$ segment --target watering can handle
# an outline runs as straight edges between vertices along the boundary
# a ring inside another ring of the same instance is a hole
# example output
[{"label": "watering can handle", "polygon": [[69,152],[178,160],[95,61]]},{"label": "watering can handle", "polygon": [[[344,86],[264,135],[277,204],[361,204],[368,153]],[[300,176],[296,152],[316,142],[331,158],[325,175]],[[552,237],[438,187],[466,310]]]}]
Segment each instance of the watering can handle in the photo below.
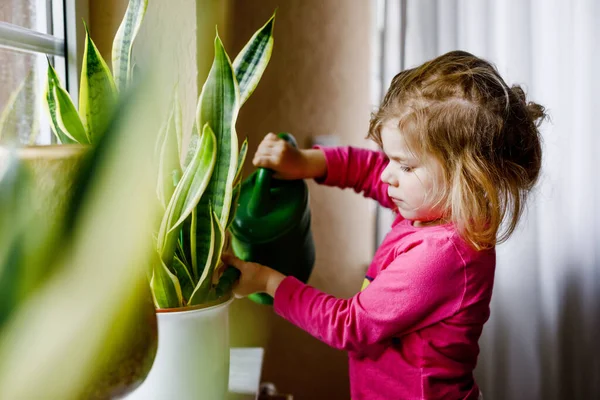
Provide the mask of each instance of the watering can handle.
[{"label": "watering can handle", "polygon": [[[265,215],[271,208],[271,199],[270,194],[271,182],[274,171],[266,168],[258,168],[257,175],[251,198],[250,198],[248,205],[248,211],[250,216],[257,217]],[[294,147],[298,147],[295,138],[289,133],[279,133],[278,137],[286,141]]]}]

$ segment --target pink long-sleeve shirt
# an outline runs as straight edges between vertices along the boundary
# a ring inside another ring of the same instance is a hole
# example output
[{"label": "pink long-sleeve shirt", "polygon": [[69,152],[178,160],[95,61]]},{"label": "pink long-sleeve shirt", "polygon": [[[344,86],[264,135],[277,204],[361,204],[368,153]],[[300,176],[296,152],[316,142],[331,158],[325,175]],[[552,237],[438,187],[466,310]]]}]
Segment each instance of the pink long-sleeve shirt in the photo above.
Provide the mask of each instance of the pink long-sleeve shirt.
[{"label": "pink long-sleeve shirt", "polygon": [[[278,314],[332,347],[348,351],[352,400],[477,399],[479,392],[473,373],[479,351],[478,340],[489,315],[495,266],[495,250],[476,251],[461,239],[452,224],[424,227],[416,227],[398,215],[368,269],[362,290],[352,298],[340,299],[326,294],[292,277],[285,278],[275,292],[274,309]],[[349,147],[321,148],[326,157],[328,174],[321,183],[342,188],[351,188],[387,207],[395,207],[387,195],[387,186],[379,178],[388,161],[383,153]]]}]

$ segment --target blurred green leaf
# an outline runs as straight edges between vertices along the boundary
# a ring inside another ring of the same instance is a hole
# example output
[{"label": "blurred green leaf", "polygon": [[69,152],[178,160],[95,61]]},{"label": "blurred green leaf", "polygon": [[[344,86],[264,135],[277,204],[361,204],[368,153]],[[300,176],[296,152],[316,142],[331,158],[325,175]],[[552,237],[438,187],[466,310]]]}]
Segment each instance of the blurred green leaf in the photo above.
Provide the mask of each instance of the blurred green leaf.
[{"label": "blurred green leaf", "polygon": [[[81,168],[77,192],[68,203],[71,226],[60,248],[55,249],[55,257],[45,260],[26,254],[28,262],[57,264],[46,266],[57,271],[51,276],[45,278],[32,288],[13,310],[0,332],[0,399],[73,399],[90,396],[89,390],[103,390],[93,383],[102,377],[102,372],[116,368],[113,362],[129,349],[132,331],[138,335],[140,308],[147,301],[152,305],[144,270],[156,255],[151,238],[158,225],[160,210],[154,199],[156,176],[150,164],[156,126],[152,92],[145,89],[124,102],[120,108],[119,117]],[[24,209],[31,214],[21,236],[14,230],[11,236],[20,243],[28,244],[32,232],[42,227],[34,209]],[[0,216],[15,210],[0,204]],[[140,112],[149,112],[149,118],[139,119]],[[6,242],[1,242],[2,253],[6,254]],[[27,268],[39,269],[27,263]]]}]

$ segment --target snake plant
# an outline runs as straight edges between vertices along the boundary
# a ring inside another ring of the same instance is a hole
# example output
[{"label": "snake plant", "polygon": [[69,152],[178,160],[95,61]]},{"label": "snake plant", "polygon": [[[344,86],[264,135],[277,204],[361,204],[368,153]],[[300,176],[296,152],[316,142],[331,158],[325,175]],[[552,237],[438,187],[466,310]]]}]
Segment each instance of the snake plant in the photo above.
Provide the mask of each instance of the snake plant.
[{"label": "snake plant", "polygon": [[78,109],[73,103],[68,93],[62,86],[52,65],[48,61],[47,81],[44,96],[44,103],[50,122],[52,130],[60,143],[96,144],[106,128],[115,109],[118,93],[124,91],[131,83],[133,70],[132,53],[133,44],[141,26],[148,4],[148,0],[130,0],[124,17],[113,41],[112,56],[113,74],[91,38],[86,24],[86,37],[81,76]]},{"label": "snake plant", "polygon": [[[273,31],[275,14],[253,36],[232,63],[217,33],[214,43],[214,61],[199,98],[194,128],[185,159],[180,162],[181,144],[180,107],[176,98],[156,148],[160,157],[159,199],[164,203],[165,211],[157,238],[157,250],[161,260],[153,267],[151,285],[156,306],[160,308],[169,308],[191,306],[216,300],[229,290],[224,285],[230,284],[230,280],[224,279],[218,280],[216,274],[222,252],[227,243],[226,233],[235,212],[241,179],[241,170],[247,153],[247,140],[239,147],[235,125],[240,108],[253,92],[268,64],[273,46]],[[177,182],[174,188],[173,179]]]}]

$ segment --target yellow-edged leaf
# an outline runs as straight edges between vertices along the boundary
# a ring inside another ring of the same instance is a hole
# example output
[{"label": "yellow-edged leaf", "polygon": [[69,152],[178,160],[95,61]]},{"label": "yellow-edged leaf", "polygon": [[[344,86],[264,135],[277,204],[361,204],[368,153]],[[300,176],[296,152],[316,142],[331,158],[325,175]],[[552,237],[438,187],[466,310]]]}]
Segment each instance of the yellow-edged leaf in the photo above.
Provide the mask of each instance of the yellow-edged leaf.
[{"label": "yellow-edged leaf", "polygon": [[169,270],[164,263],[161,261],[156,263],[150,284],[151,286],[155,305],[160,308],[173,308],[183,306],[183,298],[180,284],[176,276],[172,273]]},{"label": "yellow-edged leaf", "polygon": [[80,118],[74,106],[68,93],[64,89],[59,86],[55,85],[53,89],[53,96],[56,102],[56,121],[59,129],[73,141],[82,144],[89,144],[90,142]]},{"label": "yellow-edged leaf", "polygon": [[132,79],[133,69],[132,51],[134,42],[143,21],[149,0],[130,0],[123,19],[113,41],[112,56],[113,71],[116,85],[118,90],[122,91],[130,85]]},{"label": "yellow-edged leaf", "polygon": [[274,13],[267,23],[257,31],[240,52],[233,62],[233,66],[239,86],[240,94],[240,105],[244,103],[251,95],[257,86],[267,66],[270,59],[273,47],[273,34],[275,15]]},{"label": "yellow-edged leaf", "polygon": [[170,263],[174,252],[178,231],[176,230],[180,225],[192,212],[197,205],[208,184],[214,169],[216,157],[216,153],[215,148],[216,144],[215,135],[208,125],[205,125],[199,145],[196,154],[186,169],[182,178],[179,182],[172,197],[162,220],[157,243],[158,249],[161,256],[165,263]]},{"label": "yellow-edged leaf", "polygon": [[91,143],[96,143],[98,139],[104,132],[113,115],[117,97],[117,90],[111,73],[106,63],[94,43],[90,37],[88,29],[86,24],[86,38],[80,85],[79,108],[79,113],[82,121]]}]

